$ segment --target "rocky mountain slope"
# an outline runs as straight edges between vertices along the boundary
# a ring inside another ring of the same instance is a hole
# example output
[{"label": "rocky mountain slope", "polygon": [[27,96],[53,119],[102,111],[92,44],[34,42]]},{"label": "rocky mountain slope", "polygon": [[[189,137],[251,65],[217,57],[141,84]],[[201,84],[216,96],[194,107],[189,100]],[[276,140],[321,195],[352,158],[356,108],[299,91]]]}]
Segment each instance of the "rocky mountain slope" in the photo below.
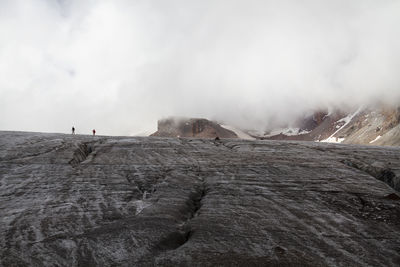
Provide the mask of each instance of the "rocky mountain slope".
[{"label": "rocky mountain slope", "polygon": [[165,137],[184,137],[207,138],[238,138],[238,136],[232,131],[223,127],[217,123],[206,119],[196,118],[181,118],[171,117],[173,118],[163,119],[158,121],[158,131],[154,133],[150,136]]},{"label": "rocky mountain slope", "polygon": [[360,108],[351,112],[336,111],[328,113],[328,111],[318,111],[302,120],[293,128],[275,130],[262,136],[256,136],[261,139],[278,140],[301,140],[353,144],[364,144],[396,146],[400,146],[400,108],[393,108],[381,107],[379,108]]},{"label": "rocky mountain slope", "polygon": [[400,266],[400,197],[393,188],[399,189],[400,165],[400,148],[328,144],[311,142],[265,141],[251,141],[236,139],[223,139],[219,140],[182,138],[74,136],[70,135],[11,132],[0,132],[0,266],[7,266],[228,266]]}]

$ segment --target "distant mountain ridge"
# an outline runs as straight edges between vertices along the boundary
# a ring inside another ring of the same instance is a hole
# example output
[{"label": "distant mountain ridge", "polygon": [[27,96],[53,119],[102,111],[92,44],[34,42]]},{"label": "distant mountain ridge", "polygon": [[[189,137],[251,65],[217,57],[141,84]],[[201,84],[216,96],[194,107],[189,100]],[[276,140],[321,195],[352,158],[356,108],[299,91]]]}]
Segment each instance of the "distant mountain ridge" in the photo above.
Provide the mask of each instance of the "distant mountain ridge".
[{"label": "distant mountain ridge", "polygon": [[158,130],[150,136],[167,137],[220,138],[232,138],[270,140],[291,140],[354,144],[396,146],[400,146],[400,106],[394,107],[381,106],[379,107],[365,107],[346,111],[338,109],[332,111],[324,110],[318,110],[307,116],[300,117],[292,127],[272,129],[263,133],[242,130],[229,126],[220,124],[216,122],[201,118],[186,118],[172,117],[164,119],[158,121]]},{"label": "distant mountain ridge", "polygon": [[299,121],[295,128],[291,128],[279,129],[265,133],[264,135],[252,135],[259,139],[278,140],[298,140],[339,143],[352,144],[363,144],[395,146],[400,146],[400,107],[380,107],[378,108],[359,108],[350,112],[346,112],[338,110],[328,113],[328,111],[317,111],[313,114]]}]

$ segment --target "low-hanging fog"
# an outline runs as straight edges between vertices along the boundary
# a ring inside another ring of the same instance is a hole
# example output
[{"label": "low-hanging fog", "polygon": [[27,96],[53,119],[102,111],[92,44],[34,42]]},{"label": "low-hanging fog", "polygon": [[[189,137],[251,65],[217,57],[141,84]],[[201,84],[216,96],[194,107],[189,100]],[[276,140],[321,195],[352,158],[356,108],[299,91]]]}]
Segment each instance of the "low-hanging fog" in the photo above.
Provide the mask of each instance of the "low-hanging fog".
[{"label": "low-hanging fog", "polygon": [[99,134],[124,135],[154,131],[158,119],[171,115],[215,119],[237,127],[261,130],[269,124],[290,121],[300,114],[317,108],[350,107],[379,102],[400,103],[400,1],[396,0],[285,0],[279,1],[259,0],[213,0],[199,1],[177,0],[162,1],[142,0],[89,1],[73,0],[1,0],[0,5],[0,130],[16,130],[68,132],[74,124],[78,133],[89,133],[94,127]]}]

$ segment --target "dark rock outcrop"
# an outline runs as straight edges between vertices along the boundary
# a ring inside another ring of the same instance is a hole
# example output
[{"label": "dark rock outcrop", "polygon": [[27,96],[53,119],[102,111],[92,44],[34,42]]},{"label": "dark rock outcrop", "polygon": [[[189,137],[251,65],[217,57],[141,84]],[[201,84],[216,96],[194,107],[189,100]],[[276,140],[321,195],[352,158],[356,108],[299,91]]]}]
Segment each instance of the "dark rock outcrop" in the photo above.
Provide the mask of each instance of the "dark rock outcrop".
[{"label": "dark rock outcrop", "polygon": [[207,138],[238,138],[238,136],[232,131],[224,128],[217,123],[206,119],[194,118],[189,119],[179,118],[167,118],[169,119],[158,120],[158,131],[154,133],[150,136],[165,137],[184,137]]},{"label": "dark rock outcrop", "polygon": [[297,142],[195,139],[108,137],[12,132],[0,132],[0,266],[252,266],[400,266],[400,194],[384,182],[396,180],[400,173],[400,148],[391,148]]},{"label": "dark rock outcrop", "polygon": [[320,125],[321,125],[326,118],[329,117],[329,113],[328,110],[320,110],[313,113],[313,114],[304,118],[298,122],[299,126],[299,128],[307,131],[311,131],[313,130]]}]

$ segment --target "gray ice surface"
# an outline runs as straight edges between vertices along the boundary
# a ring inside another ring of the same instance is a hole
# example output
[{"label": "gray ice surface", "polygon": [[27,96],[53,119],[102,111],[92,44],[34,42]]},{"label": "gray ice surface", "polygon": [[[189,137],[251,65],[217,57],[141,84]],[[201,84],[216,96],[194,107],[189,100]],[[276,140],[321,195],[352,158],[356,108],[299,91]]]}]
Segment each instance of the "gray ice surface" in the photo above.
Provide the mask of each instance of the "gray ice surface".
[{"label": "gray ice surface", "polygon": [[226,139],[221,140],[85,136],[15,132],[0,132],[0,266],[194,266],[249,266],[253,265],[308,266],[400,266],[400,199],[396,190],[400,173],[400,148],[326,144],[307,142],[254,141]]}]

